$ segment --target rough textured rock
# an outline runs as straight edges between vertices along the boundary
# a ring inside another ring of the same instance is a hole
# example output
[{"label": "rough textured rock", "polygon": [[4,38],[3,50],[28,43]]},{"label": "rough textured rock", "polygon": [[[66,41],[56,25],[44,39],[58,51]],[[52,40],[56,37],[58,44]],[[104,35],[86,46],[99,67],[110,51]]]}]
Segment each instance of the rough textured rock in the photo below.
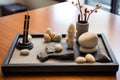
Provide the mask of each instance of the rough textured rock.
[{"label": "rough textured rock", "polygon": [[53,43],[49,43],[46,47],[46,51],[49,55],[49,53],[54,53],[55,51],[55,45],[57,44]]},{"label": "rough textured rock", "polygon": [[42,53],[42,52],[38,54],[37,53],[37,58],[42,62],[44,62],[48,60],[48,59],[52,59],[63,60],[74,60],[74,52],[72,51],[65,51],[62,53],[56,53],[58,54],[54,53],[50,54]]},{"label": "rough textured rock", "polygon": [[49,59],[47,54],[45,53],[39,52],[41,53],[37,54],[37,59],[41,60],[40,61],[40,62],[44,62],[48,60]]},{"label": "rough textured rock", "polygon": [[66,38],[66,44],[67,42],[68,49],[73,49],[74,41],[74,40]]},{"label": "rough textured rock", "polygon": [[110,56],[109,58],[106,54],[103,53],[102,53],[98,54],[98,56],[96,57],[96,61],[99,62],[111,62]]},{"label": "rough textured rock", "polygon": [[70,24],[70,26],[68,28],[66,37],[66,41],[68,48],[69,49],[73,49],[74,41],[76,34],[76,30],[74,24]]},{"label": "rough textured rock", "polygon": [[60,34],[55,34],[53,41],[58,42],[60,42],[62,38],[62,35]]}]

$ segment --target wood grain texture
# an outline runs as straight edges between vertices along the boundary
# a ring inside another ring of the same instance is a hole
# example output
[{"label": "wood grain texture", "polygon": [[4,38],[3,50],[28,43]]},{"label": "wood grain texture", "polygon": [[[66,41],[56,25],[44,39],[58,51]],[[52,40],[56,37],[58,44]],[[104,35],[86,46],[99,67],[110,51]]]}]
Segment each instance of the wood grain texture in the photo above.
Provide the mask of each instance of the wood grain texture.
[{"label": "wood grain texture", "polygon": [[[69,3],[65,3],[67,2],[47,7],[34,10],[30,11],[31,18],[30,23],[30,33],[44,33],[49,26],[53,31],[54,31],[57,33],[66,33],[66,31],[68,27],[71,23],[73,23],[75,24],[77,20],[77,16],[78,10],[73,6]],[[120,16],[115,15],[101,10],[99,10],[98,13],[95,13],[91,15],[89,22],[90,23],[89,27],[89,31],[91,32],[100,33],[104,33],[111,47],[118,62],[120,65],[120,57],[119,59],[120,53],[120,36],[119,38],[120,32]],[[27,13],[26,12],[20,13],[4,17],[0,18],[0,67],[7,53],[14,38],[16,34],[21,33],[22,33],[24,20],[24,15]],[[0,68],[0,80],[16,80],[17,77],[17,80],[24,80],[22,79],[29,80],[69,80],[91,80],[89,79],[96,80],[113,80],[120,79],[120,70],[114,75],[84,75],[71,73],[67,74],[48,74],[24,75],[19,75],[7,76],[3,76],[3,75]]]}]

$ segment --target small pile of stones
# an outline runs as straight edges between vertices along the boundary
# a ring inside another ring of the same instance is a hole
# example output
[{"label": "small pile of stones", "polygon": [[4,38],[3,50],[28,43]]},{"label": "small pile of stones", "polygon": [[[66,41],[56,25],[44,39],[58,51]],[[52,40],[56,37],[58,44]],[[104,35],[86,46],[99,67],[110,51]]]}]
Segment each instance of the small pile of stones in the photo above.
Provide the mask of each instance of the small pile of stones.
[{"label": "small pile of stones", "polygon": [[90,63],[95,63],[96,61],[93,55],[89,54],[85,54],[87,55],[84,57],[77,57],[75,60],[76,63],[87,63],[85,62]]},{"label": "small pile of stones", "polygon": [[47,43],[52,42],[50,41],[56,42],[60,42],[62,38],[62,35],[60,34],[56,34],[53,32],[52,31],[49,27],[44,35],[44,41]]},{"label": "small pile of stones", "polygon": [[91,54],[86,54],[86,56],[85,57],[81,57],[81,56],[76,58],[75,61],[77,63],[87,63],[85,62],[89,63],[102,62],[111,62],[111,58],[104,53],[99,53],[96,57],[96,58]]}]

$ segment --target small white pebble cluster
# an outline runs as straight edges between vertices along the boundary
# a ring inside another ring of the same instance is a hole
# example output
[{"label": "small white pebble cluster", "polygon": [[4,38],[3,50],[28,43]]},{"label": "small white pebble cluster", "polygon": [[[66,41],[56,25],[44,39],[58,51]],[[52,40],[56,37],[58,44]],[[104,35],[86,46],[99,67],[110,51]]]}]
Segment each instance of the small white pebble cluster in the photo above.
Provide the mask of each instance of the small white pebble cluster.
[{"label": "small white pebble cluster", "polygon": [[62,35],[60,34],[56,34],[53,32],[52,31],[49,27],[44,35],[44,41],[47,43],[52,42],[50,41],[56,42],[60,42],[62,38]]},{"label": "small white pebble cluster", "polygon": [[96,61],[93,55],[89,54],[85,54],[87,55],[84,57],[77,57],[75,60],[76,63],[87,63],[85,62],[89,63],[93,63],[96,62]]}]

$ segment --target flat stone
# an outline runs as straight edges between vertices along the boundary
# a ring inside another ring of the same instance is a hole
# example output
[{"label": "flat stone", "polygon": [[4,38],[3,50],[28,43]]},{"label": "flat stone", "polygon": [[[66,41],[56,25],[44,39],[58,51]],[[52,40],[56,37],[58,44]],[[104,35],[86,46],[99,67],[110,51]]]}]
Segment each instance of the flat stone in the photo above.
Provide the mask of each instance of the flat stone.
[{"label": "flat stone", "polygon": [[93,53],[97,51],[98,50],[98,46],[91,48],[84,48],[80,46],[79,50],[81,51],[79,52],[86,53]]},{"label": "flat stone", "polygon": [[44,62],[48,60],[49,58],[47,54],[40,52],[41,53],[37,54],[37,60],[38,58],[40,62]]},{"label": "flat stone", "polygon": [[56,51],[55,48],[56,43],[49,43],[46,47],[46,51],[49,55],[49,53],[54,53]]},{"label": "flat stone", "polygon": [[40,61],[40,62],[44,62],[48,60],[48,59],[52,59],[63,60],[74,60],[74,55],[73,51],[65,51],[62,53],[54,53],[50,54],[44,53],[40,52],[42,53],[37,54],[37,59],[41,60]]},{"label": "flat stone", "polygon": [[53,59],[62,60],[74,60],[74,52],[72,51],[65,51],[57,53],[49,54],[49,58]]}]

